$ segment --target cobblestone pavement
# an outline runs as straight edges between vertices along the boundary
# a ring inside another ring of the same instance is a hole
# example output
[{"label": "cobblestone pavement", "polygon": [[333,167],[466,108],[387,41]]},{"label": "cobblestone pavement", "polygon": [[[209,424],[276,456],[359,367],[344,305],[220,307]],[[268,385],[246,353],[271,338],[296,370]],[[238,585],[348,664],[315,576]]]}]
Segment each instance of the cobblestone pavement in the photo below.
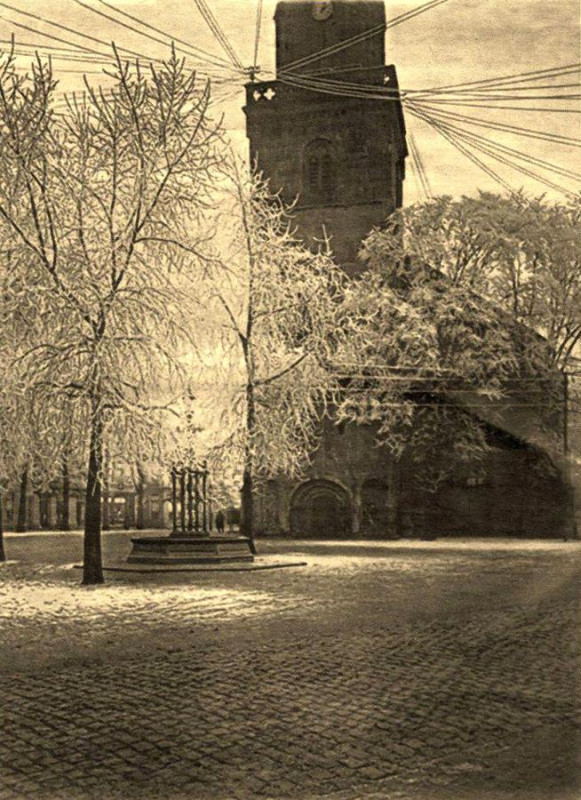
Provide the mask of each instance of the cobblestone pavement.
[{"label": "cobblestone pavement", "polygon": [[[301,798],[447,800],[512,798],[554,800],[581,798],[578,784],[581,719],[578,687],[579,647],[579,583],[581,550],[578,545],[553,548],[406,553],[384,550],[306,549],[309,566],[303,570],[201,577],[177,582],[117,585],[90,591],[73,586],[69,572],[26,571],[21,563],[3,568],[5,594],[11,615],[5,626],[11,648],[23,648],[27,662],[6,660],[0,683],[4,706],[0,754],[0,798],[109,799]],[[71,637],[83,643],[63,659],[60,652]],[[69,610],[61,602],[63,589],[72,600]],[[60,609],[61,621],[55,627],[54,608]]]}]

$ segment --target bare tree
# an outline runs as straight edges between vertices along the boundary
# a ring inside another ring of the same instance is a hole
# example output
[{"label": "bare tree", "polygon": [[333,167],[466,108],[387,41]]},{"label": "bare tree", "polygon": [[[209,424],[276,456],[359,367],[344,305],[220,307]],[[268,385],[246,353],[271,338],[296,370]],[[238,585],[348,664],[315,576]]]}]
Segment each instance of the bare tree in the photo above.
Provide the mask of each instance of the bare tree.
[{"label": "bare tree", "polygon": [[202,216],[218,155],[219,128],[208,118],[209,85],[200,86],[174,53],[166,63],[148,69],[122,62],[116,52],[109,75],[113,84],[107,95],[87,84],[84,100],[69,98],[67,113],[58,117],[53,105],[55,83],[49,66],[37,59],[29,76],[18,75],[10,55],[0,65],[0,220],[3,241],[11,253],[12,291],[23,306],[33,301],[35,310],[19,365],[22,378],[49,409],[65,397],[70,409],[68,422],[88,458],[83,583],[103,582],[100,538],[103,449],[107,436],[117,440],[131,458],[143,451],[154,452],[164,417],[183,372],[181,360],[190,340],[189,297],[200,270],[204,237]]}]

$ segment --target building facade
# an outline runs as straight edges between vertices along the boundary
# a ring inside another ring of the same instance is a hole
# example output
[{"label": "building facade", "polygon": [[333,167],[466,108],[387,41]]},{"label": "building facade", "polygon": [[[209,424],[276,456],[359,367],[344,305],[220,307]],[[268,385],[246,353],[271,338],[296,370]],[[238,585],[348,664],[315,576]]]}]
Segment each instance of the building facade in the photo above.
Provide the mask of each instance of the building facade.
[{"label": "building facade", "polygon": [[[293,214],[298,234],[311,248],[328,240],[336,262],[352,275],[360,268],[355,258],[364,237],[402,205],[407,151],[405,127],[395,66],[385,66],[384,28],[386,20],[384,2],[370,0],[286,0],[276,5],[276,80],[247,84],[245,110],[251,160],[287,202],[296,202]],[[374,426],[338,425],[327,419],[321,443],[303,480],[294,482],[283,477],[266,482],[255,499],[259,532],[318,538],[389,538],[438,535],[545,536],[571,535],[570,499],[561,470],[547,459],[547,450],[538,439],[538,416],[527,400],[527,413],[505,412],[484,409],[477,412],[486,429],[491,455],[476,467],[465,469],[429,492],[415,480],[417,467],[408,459],[394,460],[386,449],[376,446]],[[390,98],[381,102],[358,96],[357,85],[376,86]],[[469,413],[474,413],[469,396],[460,399]],[[553,424],[557,440],[562,430],[560,419]]]},{"label": "building facade", "polygon": [[[245,109],[251,163],[257,165],[287,203],[296,202],[295,216],[298,232],[309,245],[328,238],[337,262],[350,273],[357,269],[356,257],[361,241],[374,226],[380,225],[393,210],[401,206],[407,153],[403,115],[399,100],[395,66],[385,66],[384,35],[375,36],[326,58],[303,66],[292,66],[323,48],[336,46],[349,37],[365,35],[366,30],[385,26],[384,2],[341,2],[331,3],[303,2],[280,2],[276,7],[277,80],[247,84]],[[347,81],[355,87],[362,83],[393,89],[393,102],[383,102],[317,91],[302,84],[309,74],[319,70],[331,70],[332,81]]]},{"label": "building facade", "polygon": [[[83,529],[85,518],[85,489],[83,481],[72,481],[69,490],[65,493],[59,482],[55,481],[43,490],[25,489],[25,503],[21,502],[22,486],[5,492],[3,496],[2,521],[5,530],[39,531]],[[140,492],[121,476],[116,475],[111,483],[111,490],[103,492],[102,505],[102,525],[104,530],[115,529],[146,529],[171,528],[171,489],[157,481],[148,481]],[[68,514],[65,513],[65,506],[68,502]]]}]

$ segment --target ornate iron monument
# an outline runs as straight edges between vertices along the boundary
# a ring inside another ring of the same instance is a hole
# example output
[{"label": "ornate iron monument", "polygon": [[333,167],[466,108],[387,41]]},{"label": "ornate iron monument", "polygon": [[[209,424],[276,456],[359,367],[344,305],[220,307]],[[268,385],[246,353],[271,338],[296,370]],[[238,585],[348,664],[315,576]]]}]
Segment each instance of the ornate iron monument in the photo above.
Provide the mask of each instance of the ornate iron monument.
[{"label": "ornate iron monument", "polygon": [[156,564],[206,564],[230,562],[251,562],[255,559],[251,552],[249,542],[245,537],[233,535],[214,535],[212,531],[211,503],[209,493],[209,472],[205,461],[201,464],[175,465],[171,471],[172,505],[172,530],[169,536],[157,537],[137,537],[131,539],[133,548],[128,558],[128,563]]}]

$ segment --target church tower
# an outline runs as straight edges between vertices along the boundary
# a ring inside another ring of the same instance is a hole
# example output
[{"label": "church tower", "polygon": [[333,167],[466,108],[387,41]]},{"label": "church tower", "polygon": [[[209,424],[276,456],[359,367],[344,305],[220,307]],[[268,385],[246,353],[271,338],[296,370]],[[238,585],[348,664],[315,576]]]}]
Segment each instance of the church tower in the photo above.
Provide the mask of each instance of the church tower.
[{"label": "church tower", "polygon": [[385,66],[385,9],[383,0],[284,0],[276,6],[276,80],[247,84],[245,110],[251,160],[270,182],[273,191],[280,191],[285,202],[296,202],[294,214],[299,234],[309,246],[328,236],[337,262],[350,273],[357,270],[356,256],[362,240],[373,227],[382,224],[388,215],[401,206],[406,154],[405,127],[394,66]]}]

